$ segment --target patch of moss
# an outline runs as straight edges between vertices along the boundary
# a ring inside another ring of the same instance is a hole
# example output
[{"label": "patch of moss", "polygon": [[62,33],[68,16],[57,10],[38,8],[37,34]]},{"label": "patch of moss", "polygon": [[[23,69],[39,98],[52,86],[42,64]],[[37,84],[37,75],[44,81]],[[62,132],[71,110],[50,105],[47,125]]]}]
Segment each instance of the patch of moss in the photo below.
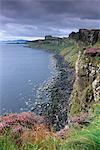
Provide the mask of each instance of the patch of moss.
[{"label": "patch of moss", "polygon": [[100,48],[100,37],[95,44],[94,43],[93,47]]},{"label": "patch of moss", "polygon": [[100,103],[95,103],[90,107],[93,108],[93,111],[96,115],[100,116]]},{"label": "patch of moss", "polygon": [[78,98],[78,92],[77,85],[74,84],[73,89],[71,96],[71,103],[69,116],[74,116],[78,114],[79,114],[80,110],[80,102]]},{"label": "patch of moss", "polygon": [[75,66],[75,63],[77,59],[78,49],[79,51],[77,43],[73,41],[71,43],[66,46],[66,49],[65,47],[62,51],[61,49],[60,55],[62,55],[63,56],[65,61],[69,62],[70,66],[73,67]]},{"label": "patch of moss", "polygon": [[94,98],[93,97],[93,91],[91,83],[90,85],[89,85],[83,90],[82,95],[81,101],[82,101],[84,105],[83,104],[83,109],[87,110],[88,112],[88,109],[90,106]]},{"label": "patch of moss", "polygon": [[75,81],[73,88],[73,90],[71,95],[71,99],[70,112],[70,116],[74,116],[80,113],[80,111],[88,111],[92,104],[93,103],[94,103],[93,91],[92,86],[90,83],[88,86],[84,87],[82,91],[81,92],[81,97],[79,97],[79,93],[80,91],[79,84],[78,86],[76,82]]}]

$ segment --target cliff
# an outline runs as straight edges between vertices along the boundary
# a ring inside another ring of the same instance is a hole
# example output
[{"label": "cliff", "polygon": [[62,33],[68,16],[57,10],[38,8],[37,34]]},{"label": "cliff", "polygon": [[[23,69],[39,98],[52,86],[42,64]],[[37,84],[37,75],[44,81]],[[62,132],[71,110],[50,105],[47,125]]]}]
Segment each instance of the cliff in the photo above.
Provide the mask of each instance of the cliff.
[{"label": "cliff", "polygon": [[75,116],[75,115],[80,113],[81,112],[89,112],[90,109],[94,103],[96,103],[100,102],[100,30],[94,30],[80,29],[79,32],[75,33],[75,32],[70,34],[69,37],[70,38],[74,39],[78,42],[81,40],[84,44],[83,50],[82,48],[81,50],[79,46],[79,50],[78,55],[75,65],[75,80],[72,93],[71,92],[70,103],[70,111],[69,116]]},{"label": "cliff", "polygon": [[99,57],[98,53],[100,54],[100,52],[99,50],[97,54],[93,55],[94,54],[93,52],[91,56],[91,50],[90,53],[86,53],[83,49],[83,51],[79,51],[78,58],[75,65],[75,69],[76,73],[75,82],[73,88],[72,95],[71,93],[70,105],[71,109],[70,111],[70,115],[75,115],[81,112],[88,112],[94,102],[95,103],[100,102],[100,56]]},{"label": "cliff", "polygon": [[[72,116],[78,114],[82,111],[83,112],[88,112],[93,103],[98,102],[99,96],[99,87],[100,83],[99,78],[99,73],[100,67],[99,69],[100,62],[99,64],[100,58],[100,29],[94,29],[90,30],[86,29],[80,29],[78,33],[73,32],[70,34],[68,38],[66,38],[52,37],[51,35],[45,36],[45,40],[32,41],[34,42],[30,43],[30,47],[35,47],[49,50],[55,52],[63,57],[63,60],[68,63],[67,64],[68,68],[67,71],[68,73],[68,69],[75,68],[76,74],[75,72],[74,81],[75,79],[74,86],[73,84],[69,85],[71,90],[73,86],[73,89],[70,93],[70,89],[68,92],[71,94],[67,97],[67,99],[61,97],[61,91],[60,89],[60,94],[56,95],[54,91],[52,99],[52,103],[51,111],[53,110],[55,111],[51,114],[52,113],[48,113],[51,115],[49,118],[50,124],[52,121],[50,120],[53,120],[53,125],[55,121],[57,125],[58,124],[62,123],[59,120],[59,116],[63,118],[64,126],[66,122],[66,118],[60,115],[58,115],[63,104],[63,98],[64,100],[64,104],[67,100],[67,104],[65,111],[68,111],[67,109],[69,104],[69,98],[70,100],[70,106],[69,110],[70,112],[70,116]],[[63,92],[65,94],[68,86],[68,83],[64,92],[64,89]],[[73,79],[70,75],[70,84]],[[60,105],[59,110],[57,104],[59,102]],[[61,83],[66,82],[62,79]],[[57,91],[59,91],[59,86],[58,88],[57,86]],[[56,120],[54,116],[54,115],[56,114]],[[67,112],[65,116],[67,117]],[[61,86],[60,87],[65,87],[63,86],[65,85]],[[59,96],[59,97],[56,96],[60,95]]]},{"label": "cliff", "polygon": [[91,45],[95,44],[98,40],[99,38],[100,40],[100,29],[94,29],[90,30],[86,29],[80,29],[79,32],[75,33],[76,32],[72,32],[69,36],[69,38],[70,38],[74,39],[78,41],[79,40],[84,42],[85,43],[90,45],[91,43]]},{"label": "cliff", "polygon": [[71,32],[73,33],[69,34],[69,37],[64,37],[62,38],[58,37],[54,37],[50,35],[46,35],[44,39],[42,40],[37,40],[29,42],[27,42],[28,46],[32,48],[40,48],[38,49],[48,50],[53,52],[59,54],[64,57],[64,60],[69,63],[71,67],[74,67],[75,65],[75,63],[77,59],[78,52],[79,50],[82,51],[83,49],[83,48],[87,47],[91,47],[95,46],[99,48],[100,46],[100,29],[94,29],[90,30],[86,29],[79,29],[79,31],[77,32]]}]

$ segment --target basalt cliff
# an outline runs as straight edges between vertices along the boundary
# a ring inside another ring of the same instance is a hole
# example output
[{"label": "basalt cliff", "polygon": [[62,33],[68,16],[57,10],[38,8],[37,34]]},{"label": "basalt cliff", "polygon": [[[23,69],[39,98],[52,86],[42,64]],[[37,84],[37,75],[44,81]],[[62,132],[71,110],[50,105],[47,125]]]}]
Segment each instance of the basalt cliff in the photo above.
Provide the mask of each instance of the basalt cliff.
[{"label": "basalt cliff", "polygon": [[72,32],[69,36],[69,37],[78,41],[80,40],[84,42],[85,43],[90,45],[91,43],[92,45],[95,44],[98,40],[99,38],[100,40],[100,29],[90,29],[92,30],[84,29],[80,29],[79,32]]},{"label": "basalt cliff", "polygon": [[96,50],[94,48],[88,53],[85,52],[87,51],[79,51],[78,57],[75,66],[75,80],[72,93],[71,96],[70,102],[71,104],[71,108],[70,113],[71,115],[75,115],[80,112],[88,112],[91,107],[92,104],[95,103],[100,102],[100,54],[100,49],[98,49],[99,51],[97,52],[92,53],[92,50]]},{"label": "basalt cliff", "polygon": [[[79,48],[78,56],[75,65],[75,81],[73,86],[73,90],[70,99],[70,115],[75,115],[80,112],[88,112],[91,107],[93,103],[97,103],[100,102],[100,30],[92,30],[80,29],[78,33],[72,33],[68,36],[71,38],[74,38],[75,40],[79,39],[83,41],[87,47],[86,47],[81,50]],[[76,37],[77,34],[77,39]]]}]

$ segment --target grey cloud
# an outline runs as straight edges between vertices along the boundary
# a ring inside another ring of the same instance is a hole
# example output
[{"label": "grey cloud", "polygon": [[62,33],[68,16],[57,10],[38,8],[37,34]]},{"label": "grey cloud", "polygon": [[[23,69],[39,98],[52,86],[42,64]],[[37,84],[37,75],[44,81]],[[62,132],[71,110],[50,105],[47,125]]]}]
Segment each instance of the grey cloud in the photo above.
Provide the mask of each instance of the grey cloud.
[{"label": "grey cloud", "polygon": [[43,3],[43,5],[49,13],[58,14],[63,14],[67,13],[70,16],[79,16],[80,18],[91,19],[100,19],[100,1],[98,0],[92,1],[94,0],[72,0],[74,1],[62,0],[54,1],[50,0],[52,1],[43,1],[42,5]]},{"label": "grey cloud", "polygon": [[1,0],[1,6],[2,14],[9,17],[17,17],[21,18],[23,17],[30,18],[32,17],[37,18],[41,16],[41,17],[45,17],[45,15],[52,14],[56,15],[54,16],[61,14],[66,14],[73,17],[78,16],[81,18],[90,19],[100,19],[100,1],[98,0],[69,0],[71,1],[67,0]]},{"label": "grey cloud", "polygon": [[47,34],[58,35],[56,36],[66,35],[73,30],[77,30],[80,28],[100,28],[100,1],[98,0],[48,0],[0,0],[0,8],[1,6],[0,13],[0,22],[1,34],[5,33],[7,35],[28,37],[31,36],[36,37],[34,36],[40,37],[44,36]]}]

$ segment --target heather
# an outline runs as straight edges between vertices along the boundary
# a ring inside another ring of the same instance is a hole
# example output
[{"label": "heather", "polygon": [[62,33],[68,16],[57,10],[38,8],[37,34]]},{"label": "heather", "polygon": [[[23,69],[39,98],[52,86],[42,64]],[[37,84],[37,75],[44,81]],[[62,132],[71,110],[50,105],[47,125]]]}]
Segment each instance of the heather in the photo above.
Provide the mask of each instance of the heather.
[{"label": "heather", "polygon": [[42,124],[40,125],[24,131],[22,135],[20,137],[14,138],[14,134],[12,135],[10,130],[5,132],[5,134],[1,134],[0,139],[0,146],[1,150],[20,150],[18,149],[25,150],[68,150],[79,150],[77,149],[86,150],[99,150],[100,148],[100,104],[98,103],[93,105],[88,114],[87,113],[83,113],[70,119],[69,127],[64,129],[58,133],[59,132],[50,131],[47,127]]}]

